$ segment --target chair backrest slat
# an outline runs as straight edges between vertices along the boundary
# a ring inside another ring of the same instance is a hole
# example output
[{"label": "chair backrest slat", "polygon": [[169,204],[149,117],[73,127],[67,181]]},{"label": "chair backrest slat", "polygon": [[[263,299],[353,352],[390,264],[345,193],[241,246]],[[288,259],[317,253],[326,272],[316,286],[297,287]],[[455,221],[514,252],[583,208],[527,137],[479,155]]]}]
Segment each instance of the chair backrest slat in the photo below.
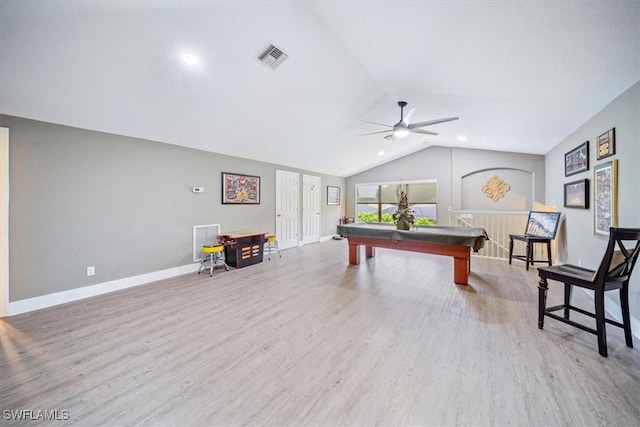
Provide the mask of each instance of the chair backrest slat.
[{"label": "chair backrest slat", "polygon": [[611,227],[609,240],[606,251],[598,269],[594,275],[593,280],[603,285],[607,280],[624,281],[628,280],[640,253],[640,229],[633,228],[623,228]]}]

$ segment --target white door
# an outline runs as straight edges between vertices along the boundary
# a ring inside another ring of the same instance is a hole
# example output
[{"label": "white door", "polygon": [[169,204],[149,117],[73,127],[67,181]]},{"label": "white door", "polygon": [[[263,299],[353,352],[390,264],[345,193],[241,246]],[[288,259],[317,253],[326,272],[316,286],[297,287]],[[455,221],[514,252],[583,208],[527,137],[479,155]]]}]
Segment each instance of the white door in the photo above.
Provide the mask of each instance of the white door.
[{"label": "white door", "polygon": [[276,170],[276,233],[278,240],[279,249],[284,249],[296,246],[298,245],[298,228],[299,206],[299,174],[292,172]]},{"label": "white door", "polygon": [[307,175],[303,175],[303,237],[302,242],[305,244],[317,242],[320,240],[320,230],[321,188],[321,181],[320,177]]},{"label": "white door", "polygon": [[9,248],[8,240],[9,220],[9,128],[0,128],[0,317],[8,316],[9,292],[9,276],[8,272],[9,266],[9,256],[8,252]]}]

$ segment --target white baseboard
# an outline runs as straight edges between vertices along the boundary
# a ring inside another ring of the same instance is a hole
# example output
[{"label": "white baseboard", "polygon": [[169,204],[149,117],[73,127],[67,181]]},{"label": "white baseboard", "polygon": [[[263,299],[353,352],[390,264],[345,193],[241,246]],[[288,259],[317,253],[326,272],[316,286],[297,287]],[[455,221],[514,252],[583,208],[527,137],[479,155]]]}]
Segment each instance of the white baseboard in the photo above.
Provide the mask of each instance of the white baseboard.
[{"label": "white baseboard", "polygon": [[332,239],[334,235],[329,235],[327,236],[320,236],[319,240],[317,241],[303,241],[299,242],[299,247],[302,247],[307,244],[320,243],[328,241]]},{"label": "white baseboard", "polygon": [[13,302],[9,302],[8,306],[7,315],[11,316],[83,299],[108,293],[145,284],[152,282],[198,271],[200,264],[196,263],[187,265],[111,281],[41,296]]}]

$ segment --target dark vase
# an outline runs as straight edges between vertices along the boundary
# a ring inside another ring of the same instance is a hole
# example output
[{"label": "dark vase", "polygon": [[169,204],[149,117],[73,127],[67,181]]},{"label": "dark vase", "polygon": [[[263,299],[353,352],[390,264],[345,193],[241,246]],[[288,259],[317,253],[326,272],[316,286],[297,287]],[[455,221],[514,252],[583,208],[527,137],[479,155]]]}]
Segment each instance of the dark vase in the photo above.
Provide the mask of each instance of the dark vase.
[{"label": "dark vase", "polygon": [[396,225],[397,229],[400,230],[410,230],[410,224],[408,221],[404,220],[398,219]]}]

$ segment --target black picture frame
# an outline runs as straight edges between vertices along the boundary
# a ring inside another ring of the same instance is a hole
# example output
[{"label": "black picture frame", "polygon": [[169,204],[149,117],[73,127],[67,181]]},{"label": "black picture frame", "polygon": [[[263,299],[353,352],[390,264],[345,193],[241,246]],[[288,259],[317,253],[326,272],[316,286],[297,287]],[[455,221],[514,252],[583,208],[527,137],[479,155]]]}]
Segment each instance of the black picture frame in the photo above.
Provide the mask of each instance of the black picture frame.
[{"label": "black picture frame", "polygon": [[570,176],[579,173],[584,172],[589,170],[589,141],[586,141],[570,151],[565,154],[565,176]]},{"label": "black picture frame", "polygon": [[331,186],[327,186],[327,205],[331,206],[335,206],[340,205],[340,187]]},{"label": "black picture frame", "polygon": [[615,144],[615,128],[611,128],[606,132],[596,138],[596,143],[597,155],[596,153],[597,161],[613,155],[616,153]]},{"label": "black picture frame", "polygon": [[589,179],[584,179],[575,181],[564,184],[564,208],[589,209]]},{"label": "black picture frame", "polygon": [[222,204],[260,204],[260,177],[251,175],[223,172],[221,173],[222,181]]}]

